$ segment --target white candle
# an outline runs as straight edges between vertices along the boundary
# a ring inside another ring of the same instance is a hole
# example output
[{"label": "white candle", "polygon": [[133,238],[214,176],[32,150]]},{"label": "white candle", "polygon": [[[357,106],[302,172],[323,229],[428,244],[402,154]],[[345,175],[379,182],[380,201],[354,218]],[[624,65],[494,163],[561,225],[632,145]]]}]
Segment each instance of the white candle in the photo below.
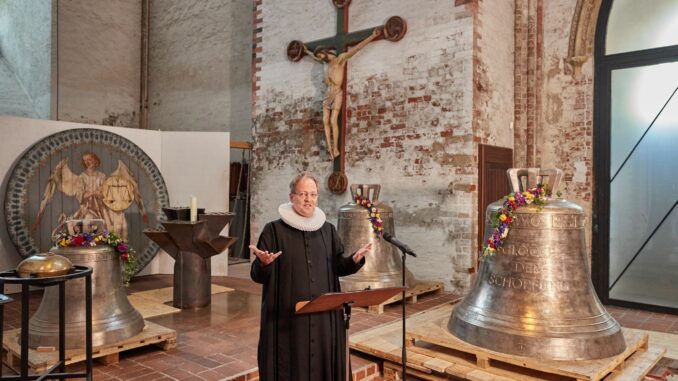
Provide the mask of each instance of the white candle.
[{"label": "white candle", "polygon": [[198,218],[197,217],[197,197],[192,195],[190,199],[190,222],[196,222]]}]

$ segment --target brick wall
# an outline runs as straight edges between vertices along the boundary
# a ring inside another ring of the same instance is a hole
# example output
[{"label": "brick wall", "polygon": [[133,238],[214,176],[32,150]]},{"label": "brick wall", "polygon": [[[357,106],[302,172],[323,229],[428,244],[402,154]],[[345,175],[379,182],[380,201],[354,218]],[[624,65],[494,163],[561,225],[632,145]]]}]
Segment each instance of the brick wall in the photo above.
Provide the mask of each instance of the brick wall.
[{"label": "brick wall", "polygon": [[[539,160],[542,166],[558,167],[564,171],[564,184],[561,188],[564,196],[582,206],[587,214],[587,226],[591,226],[591,216],[593,185],[593,59],[589,58],[581,69],[581,73],[577,75],[567,63],[568,45],[575,6],[574,2],[558,1],[560,2],[544,2],[544,50],[542,100],[543,107],[540,111],[540,116],[543,126],[542,138],[538,141],[540,154]],[[587,230],[587,245],[591,245],[591,228]]]},{"label": "brick wall", "polygon": [[139,128],[141,38],[141,2],[133,0],[124,0],[113,2],[93,2],[81,0],[64,0],[57,2],[57,14],[58,30],[56,46],[58,50],[58,76],[57,95],[58,99],[57,120]]},{"label": "brick wall", "polygon": [[[397,235],[416,249],[421,256],[408,265],[418,278],[444,281],[447,287],[456,289],[468,287],[467,269],[471,262],[476,185],[475,145],[471,111],[473,99],[473,12],[470,5],[456,7],[449,1],[427,1],[426,7],[408,0],[352,1],[350,29],[358,30],[382,24],[389,16],[402,16],[408,23],[408,34],[398,43],[376,41],[350,60],[348,72],[346,170],[350,183],[379,183],[383,186],[381,199],[394,208]],[[334,35],[336,13],[330,2],[287,1],[284,6],[277,2],[263,0],[261,6],[262,16],[261,35],[263,48],[254,117],[254,193],[252,203],[253,231],[255,238],[266,221],[277,218],[277,205],[287,201],[286,185],[297,171],[309,170],[324,180],[333,170],[326,154],[322,125],[323,67],[308,58],[294,64],[284,56],[286,44],[293,39],[307,41]],[[349,201],[348,193],[336,197],[323,188],[320,206],[328,215],[330,221],[336,223],[338,208]]]},{"label": "brick wall", "polygon": [[174,131],[230,131],[232,140],[251,140],[251,69],[250,56],[252,49],[252,0],[213,1],[209,2],[198,0],[164,0],[153,1],[150,7],[149,58],[149,128]]},{"label": "brick wall", "polygon": [[[462,291],[469,286],[468,268],[472,266],[477,200],[477,143],[514,148],[517,166],[559,167],[565,171],[564,194],[585,207],[590,218],[592,179],[592,60],[587,61],[577,76],[566,63],[572,21],[576,3],[569,1],[518,0],[511,2],[469,1],[457,6],[451,1],[426,0],[426,6],[409,0],[354,0],[351,5],[351,30],[358,30],[379,24],[392,15],[402,16],[408,23],[408,33],[398,44],[378,40],[350,60],[348,72],[346,171],[350,183],[381,183],[383,201],[394,207],[397,235],[422,254],[409,265],[417,278],[443,281],[448,289]],[[257,0],[260,24],[255,25],[256,59],[260,66],[256,68],[254,121],[253,232],[255,238],[265,222],[277,218],[276,206],[287,201],[286,183],[300,170],[310,170],[324,181],[333,169],[326,155],[322,126],[323,67],[307,58],[295,64],[285,58],[285,48],[290,40],[308,41],[334,35],[335,11],[330,2]],[[349,194],[337,196],[324,189],[320,203],[331,222],[336,222],[338,208],[349,200]]]},{"label": "brick wall", "polygon": [[510,1],[477,1],[478,12],[475,20],[474,51],[474,126],[480,143],[509,148],[513,148],[514,89],[514,4]]},{"label": "brick wall", "polygon": [[[580,9],[584,12],[597,12],[597,7],[590,5],[600,0],[559,1],[517,0],[515,11],[515,137],[515,163],[520,166],[554,167],[562,169],[565,174],[561,190],[564,196],[584,207],[587,218],[587,226],[591,226],[591,217],[593,182],[593,149],[592,145],[593,125],[593,58],[589,55],[580,69],[574,70],[568,57],[571,34],[575,11]],[[584,14],[579,16],[595,23],[596,15]],[[591,229],[586,229],[587,243],[591,245]],[[593,39],[593,34],[583,33],[580,38]],[[592,46],[592,40],[579,43]],[[583,7],[577,3],[587,3]]]}]

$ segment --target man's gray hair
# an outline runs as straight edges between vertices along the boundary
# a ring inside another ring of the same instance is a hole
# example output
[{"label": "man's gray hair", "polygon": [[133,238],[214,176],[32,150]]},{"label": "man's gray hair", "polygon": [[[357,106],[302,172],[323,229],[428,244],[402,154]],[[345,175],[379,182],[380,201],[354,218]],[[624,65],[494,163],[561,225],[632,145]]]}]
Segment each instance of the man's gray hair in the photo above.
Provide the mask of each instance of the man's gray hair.
[{"label": "man's gray hair", "polygon": [[290,193],[295,193],[297,184],[304,178],[308,178],[314,181],[316,185],[316,187],[319,191],[318,181],[317,180],[314,176],[307,172],[303,172],[299,174],[290,182],[289,186],[290,188]]}]

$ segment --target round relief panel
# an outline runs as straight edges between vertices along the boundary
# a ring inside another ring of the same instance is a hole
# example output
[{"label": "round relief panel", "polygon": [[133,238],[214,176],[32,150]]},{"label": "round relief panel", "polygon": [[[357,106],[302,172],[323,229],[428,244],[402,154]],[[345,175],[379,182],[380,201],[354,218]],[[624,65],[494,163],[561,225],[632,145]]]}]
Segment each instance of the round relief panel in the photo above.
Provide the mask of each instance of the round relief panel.
[{"label": "round relief panel", "polygon": [[143,234],[145,228],[160,228],[159,219],[163,214],[161,208],[169,206],[169,199],[165,183],[156,165],[140,147],[124,137],[107,131],[95,129],[72,129],[50,135],[30,147],[19,159],[10,174],[5,195],[5,214],[8,231],[15,246],[22,257],[48,251],[52,246],[52,234],[69,220],[92,220],[98,224],[103,220],[107,229],[122,236],[136,252],[140,264],[138,272],[151,261],[160,248]]}]

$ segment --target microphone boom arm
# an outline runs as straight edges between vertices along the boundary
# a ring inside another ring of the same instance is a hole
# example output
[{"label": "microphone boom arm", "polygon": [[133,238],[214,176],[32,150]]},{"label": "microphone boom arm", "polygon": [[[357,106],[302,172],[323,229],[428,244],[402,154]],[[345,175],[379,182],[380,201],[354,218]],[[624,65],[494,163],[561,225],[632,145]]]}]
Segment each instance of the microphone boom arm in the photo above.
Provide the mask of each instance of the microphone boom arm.
[{"label": "microphone boom arm", "polygon": [[390,233],[384,232],[382,236],[385,240],[397,247],[402,251],[405,253],[414,257],[417,257],[416,253],[410,248],[408,246],[397,239],[392,235]]}]

